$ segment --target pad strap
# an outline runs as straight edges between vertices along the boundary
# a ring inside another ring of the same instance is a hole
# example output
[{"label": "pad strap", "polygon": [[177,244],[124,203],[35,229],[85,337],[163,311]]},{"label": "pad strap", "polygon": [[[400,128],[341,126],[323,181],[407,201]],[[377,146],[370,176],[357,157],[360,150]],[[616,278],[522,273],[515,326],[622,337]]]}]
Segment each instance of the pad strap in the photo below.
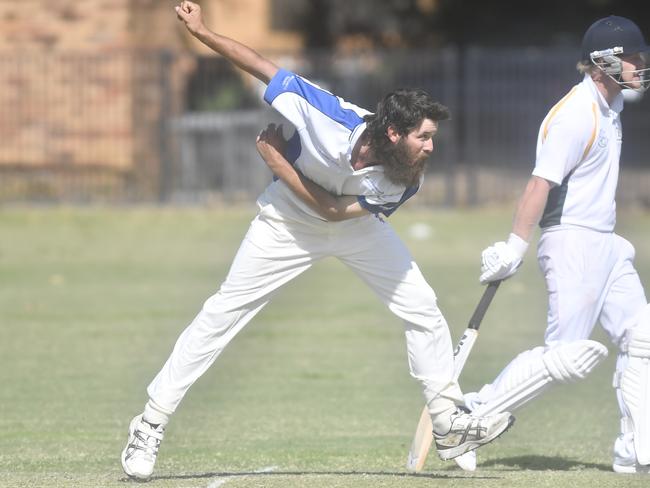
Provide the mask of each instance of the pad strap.
[{"label": "pad strap", "polygon": [[628,417],[622,417],[620,423],[620,427],[622,435],[623,434],[631,433],[634,432],[634,425],[632,419]]}]

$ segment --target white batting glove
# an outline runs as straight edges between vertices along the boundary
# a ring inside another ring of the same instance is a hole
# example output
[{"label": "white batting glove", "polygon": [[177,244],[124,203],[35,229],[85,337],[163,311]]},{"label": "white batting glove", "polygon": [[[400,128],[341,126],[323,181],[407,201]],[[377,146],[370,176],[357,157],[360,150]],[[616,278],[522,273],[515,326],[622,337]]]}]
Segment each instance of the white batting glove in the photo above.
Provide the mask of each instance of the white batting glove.
[{"label": "white batting glove", "polygon": [[481,270],[480,281],[482,285],[493,281],[506,279],[514,274],[521,264],[524,255],[528,247],[528,243],[515,234],[511,233],[507,242],[500,241],[482,251],[481,262]]}]

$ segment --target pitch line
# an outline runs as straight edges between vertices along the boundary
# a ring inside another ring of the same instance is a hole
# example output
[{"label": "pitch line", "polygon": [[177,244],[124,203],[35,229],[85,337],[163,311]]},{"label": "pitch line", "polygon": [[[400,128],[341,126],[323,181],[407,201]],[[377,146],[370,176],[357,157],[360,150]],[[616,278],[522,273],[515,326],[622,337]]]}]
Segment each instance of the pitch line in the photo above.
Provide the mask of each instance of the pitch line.
[{"label": "pitch line", "polygon": [[[248,476],[244,475],[245,476],[231,476],[218,479],[211,482],[206,488],[219,488],[226,484],[230,480],[237,478],[245,478]],[[269,473],[274,471],[279,467],[275,466],[268,466],[254,471],[255,474]]]}]

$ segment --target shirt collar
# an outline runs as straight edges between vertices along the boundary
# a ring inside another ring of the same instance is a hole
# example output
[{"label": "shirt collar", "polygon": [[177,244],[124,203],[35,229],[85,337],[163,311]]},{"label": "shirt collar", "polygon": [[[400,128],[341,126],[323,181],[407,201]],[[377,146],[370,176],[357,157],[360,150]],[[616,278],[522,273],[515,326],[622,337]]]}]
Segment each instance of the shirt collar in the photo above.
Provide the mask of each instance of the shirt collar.
[{"label": "shirt collar", "polygon": [[583,82],[587,87],[591,95],[598,103],[603,112],[608,112],[611,110],[619,114],[624,109],[624,98],[622,93],[617,94],[613,101],[611,107],[607,102],[602,94],[598,89],[595,83],[589,75],[585,74]]},{"label": "shirt collar", "polygon": [[366,127],[366,122],[362,122],[362,123],[356,126],[351,133],[349,139],[350,143],[347,152],[347,159],[351,164],[352,152],[358,141],[361,136],[365,131]]}]

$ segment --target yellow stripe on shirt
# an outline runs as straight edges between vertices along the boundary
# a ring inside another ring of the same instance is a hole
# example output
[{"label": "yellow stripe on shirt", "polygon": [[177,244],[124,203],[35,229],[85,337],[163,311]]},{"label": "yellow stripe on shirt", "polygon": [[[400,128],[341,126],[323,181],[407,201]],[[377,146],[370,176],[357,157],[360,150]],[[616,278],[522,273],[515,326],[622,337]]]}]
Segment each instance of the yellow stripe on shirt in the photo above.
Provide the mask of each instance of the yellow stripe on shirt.
[{"label": "yellow stripe on shirt", "polygon": [[556,104],[551,110],[548,119],[544,125],[543,136],[543,140],[545,140],[547,136],[550,124],[552,120],[557,113],[564,104],[576,91],[578,87],[574,86],[571,91]]},{"label": "yellow stripe on shirt", "polygon": [[594,118],[594,125],[591,137],[583,153],[582,159],[585,159],[592,146],[594,142],[596,137],[598,121],[597,110],[597,106],[595,102],[592,102],[592,111]]},{"label": "yellow stripe on shirt", "polygon": [[[576,86],[553,107],[544,125],[543,136],[543,142],[546,139],[551,122],[554,117],[560,109],[577,90],[578,86]],[[597,106],[595,102],[592,102],[592,112],[594,116],[594,125],[590,139],[583,153],[581,160],[584,160],[594,143],[596,137],[598,121],[597,112]]]}]

